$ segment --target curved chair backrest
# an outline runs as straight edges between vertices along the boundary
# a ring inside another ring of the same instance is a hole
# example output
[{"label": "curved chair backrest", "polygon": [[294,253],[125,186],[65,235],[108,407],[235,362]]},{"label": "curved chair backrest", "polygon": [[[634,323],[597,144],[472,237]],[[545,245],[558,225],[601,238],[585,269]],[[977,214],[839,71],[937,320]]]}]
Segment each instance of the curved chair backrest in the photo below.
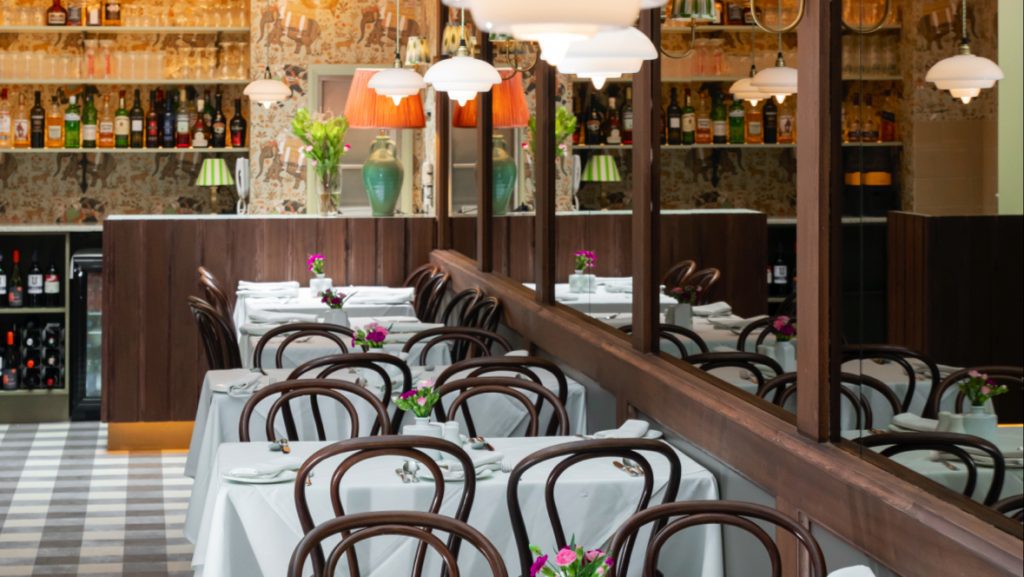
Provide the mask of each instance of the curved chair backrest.
[{"label": "curved chair backrest", "polygon": [[[562,370],[554,362],[535,357],[503,357],[479,357],[455,363],[444,370],[435,380],[435,386],[439,387],[459,375],[466,373],[465,377],[471,378],[475,377],[494,376],[493,373],[512,373],[544,387],[543,381],[538,372],[546,372],[553,376],[557,384],[557,395],[562,407],[566,405],[568,398],[568,382]],[[467,404],[463,406],[462,414],[469,436],[476,436],[476,428]],[[553,413],[545,434],[551,437],[557,431],[557,419]],[[538,397],[535,404],[538,413],[542,410],[544,397]]]},{"label": "curved chair backrest", "polygon": [[[539,450],[529,455],[516,465],[508,480],[507,499],[522,575],[529,575],[532,562],[530,544],[519,496],[519,484],[524,474],[532,468],[545,462],[559,460],[547,476],[544,495],[547,514],[556,544],[559,549],[567,546],[569,541],[560,518],[555,498],[555,489],[560,477],[575,464],[595,459],[617,458],[633,460],[642,472],[639,480],[643,485],[635,511],[639,512],[649,507],[654,488],[655,474],[647,456],[651,453],[659,454],[669,462],[669,473],[661,503],[674,502],[677,496],[681,477],[681,465],[677,453],[667,444],[659,441],[640,439],[597,439],[562,444]],[[628,565],[634,542],[635,535],[627,544],[624,556],[615,558],[616,564]]]},{"label": "curved chair backrest", "polygon": [[683,283],[686,286],[692,286],[699,291],[695,305],[701,305],[706,304],[711,301],[711,294],[714,287],[720,278],[721,274],[719,269],[712,267],[696,270],[686,278]]},{"label": "curved chair backrest", "polygon": [[[969,378],[972,371],[976,371],[988,375],[989,379],[997,384],[1020,389],[1024,384],[1024,368],[1008,366],[980,366],[982,367],[967,368],[954,372],[940,382],[938,387],[933,388],[929,398],[926,414],[938,415],[943,398],[947,390],[956,387],[960,382]],[[958,391],[954,407],[956,412],[962,412],[963,404],[966,398],[963,392]]]},{"label": "curved chair backrest", "polygon": [[[760,391],[768,380],[784,373],[782,367],[772,358],[755,353],[739,352],[713,352],[696,355],[692,355],[685,360],[691,364],[707,372],[722,368],[737,368],[748,371],[755,377]],[[771,370],[772,374],[767,376],[765,369]]]},{"label": "curved chair backrest", "polygon": [[686,280],[696,269],[696,261],[687,259],[679,262],[672,266],[662,277],[661,284],[667,287],[682,287]]},{"label": "curved chair backrest", "polygon": [[462,326],[464,314],[472,308],[484,295],[483,291],[478,288],[471,288],[463,291],[453,296],[446,305],[439,321],[447,326]]},{"label": "curved chair backrest", "polygon": [[301,339],[312,337],[321,337],[329,340],[338,346],[342,354],[348,353],[350,344],[355,335],[353,330],[344,326],[326,323],[304,322],[285,324],[271,329],[259,339],[253,353],[253,367],[262,368],[262,358],[264,349],[271,340],[279,336],[286,335],[277,348],[275,356],[275,368],[283,368],[283,355],[287,347]]},{"label": "curved chair backrest", "polygon": [[[464,522],[445,516],[429,513],[402,511],[354,514],[333,519],[318,526],[300,541],[293,553],[288,568],[287,577],[305,577],[303,570],[306,560],[314,549],[319,548],[324,540],[339,535],[343,536],[327,558],[325,571],[314,573],[314,577],[335,576],[340,560],[358,544],[371,538],[383,536],[402,536],[414,538],[427,545],[442,558],[446,570],[449,575],[459,575],[457,553],[449,550],[441,540],[433,534],[434,530],[445,532],[457,538],[459,543],[465,542],[477,549],[488,565],[490,577],[509,577],[498,549],[483,534]],[[472,577],[488,577],[484,574]]]},{"label": "curved chair backrest", "polygon": [[941,432],[926,433],[921,432],[909,433],[881,433],[856,439],[855,442],[867,447],[885,447],[880,453],[884,456],[889,457],[902,453],[920,451],[936,451],[954,456],[963,463],[967,470],[967,481],[962,493],[969,498],[974,494],[978,476],[977,464],[974,460],[974,455],[984,454],[991,459],[993,474],[988,493],[983,501],[984,505],[993,505],[998,499],[1002,489],[1005,473],[1005,462],[1002,452],[992,443],[979,437],[955,433]]},{"label": "curved chair backrest", "polygon": [[198,284],[206,296],[206,300],[219,311],[234,331],[233,313],[226,294],[213,276],[207,272],[204,274],[205,269],[199,266],[200,270]]},{"label": "curved chair backrest", "polygon": [[[737,340],[737,350],[745,352],[755,352],[757,347],[761,345],[772,334],[770,329],[775,317],[769,317],[754,321],[746,325],[741,331]],[[748,348],[747,341],[754,332],[758,332],[753,347]]]},{"label": "curved chair backrest", "polygon": [[[409,366],[401,359],[392,355],[381,353],[350,353],[322,357],[308,361],[293,370],[286,379],[291,380],[298,380],[308,373],[319,370],[314,378],[323,379],[331,378],[332,374],[342,370],[362,369],[371,371],[380,377],[383,385],[381,393],[381,401],[386,408],[390,403],[393,396],[395,381],[385,367],[390,366],[395,368],[402,376],[402,388],[397,394],[403,393],[411,389],[413,385],[413,378]],[[401,417],[401,410],[396,407],[393,413],[391,420],[393,427],[397,427]],[[376,423],[371,431],[371,435],[378,435],[379,423]]]},{"label": "curved chair backrest", "polygon": [[[874,416],[871,404],[864,392],[856,387],[860,386],[871,388],[883,397],[889,405],[893,416],[901,412],[900,400],[893,390],[886,384],[868,375],[849,373],[841,373],[840,378],[843,385],[840,389],[840,396],[850,402],[857,417],[857,429],[870,429],[874,427]],[[786,373],[767,382],[764,387],[758,390],[757,395],[780,407],[784,407],[797,393],[796,381],[797,377],[796,373]]]},{"label": "curved chair backrest", "polygon": [[[776,530],[788,533],[800,543],[807,554],[809,577],[826,577],[827,570],[823,552],[811,532],[795,520],[773,509],[752,503],[728,501],[671,502],[633,514],[616,532],[607,551],[612,558],[618,559],[643,527],[653,523],[664,522],[676,517],[661,528],[657,526],[652,533],[646,554],[642,574],[646,576],[654,575],[660,553],[672,536],[687,528],[711,524],[732,526],[749,533],[760,542],[767,552],[770,561],[772,577],[782,577],[781,552],[770,534],[752,520],[764,522],[775,526]],[[616,562],[607,573],[607,577],[626,577],[627,567]]]},{"label": "curved chair backrest", "polygon": [[439,269],[435,266],[433,264],[427,263],[416,268],[407,276],[403,283],[403,287],[417,287],[421,280],[425,277],[433,276]]},{"label": "curved chair backrest", "polygon": [[940,372],[935,362],[931,359],[920,353],[904,347],[888,345],[847,345],[842,347],[841,355],[844,363],[855,360],[874,361],[883,361],[895,363],[901,368],[907,378],[907,389],[901,402],[901,412],[909,411],[916,387],[918,369],[912,362],[916,362],[928,370],[927,378],[931,380],[931,390],[936,389],[940,384]]},{"label": "curved chair backrest", "polygon": [[496,333],[482,329],[467,327],[441,327],[419,332],[411,337],[403,347],[403,352],[410,352],[415,345],[421,342],[427,341],[420,354],[419,364],[425,364],[428,354],[435,346],[447,342],[454,344],[462,343],[466,345],[466,350],[459,355],[456,347],[452,347],[452,361],[457,362],[471,357],[490,356],[493,345],[497,344],[506,353],[512,350],[512,346],[507,339]]},{"label": "curved chair backrest", "polygon": [[480,299],[471,307],[465,311],[462,322],[462,326],[482,329],[490,331],[496,331],[500,322],[502,313],[502,306],[500,300],[492,296],[487,296]]},{"label": "curved chair backrest", "polygon": [[417,294],[417,299],[414,303],[414,307],[418,318],[424,322],[434,322],[438,318],[445,295],[450,284],[450,275],[446,273],[440,272],[428,279],[424,285],[421,293]]},{"label": "curved chair backrest", "polygon": [[[562,436],[570,434],[569,418],[564,405],[555,394],[545,387],[532,381],[511,377],[473,377],[448,382],[436,389],[442,400],[435,405],[435,414],[439,421],[453,421],[457,412],[471,398],[486,394],[496,394],[503,395],[522,405],[527,412],[529,420],[525,436],[534,437],[538,435],[539,427],[539,412],[534,402],[527,394],[535,395],[551,405],[554,419],[557,419],[558,427],[555,434]],[[449,405],[445,413],[443,397],[456,392],[456,397]]]},{"label": "curved chair backrest", "polygon": [[[676,348],[679,354],[677,358],[686,359],[691,355],[685,345],[686,341],[693,342],[700,354],[709,353],[710,350],[703,338],[697,333],[691,329],[676,325],[663,323],[659,325],[659,336],[661,340],[666,341]],[[619,330],[627,334],[632,334],[633,328],[631,324],[622,326]],[[669,354],[670,351],[661,351]]]},{"label": "curved chair backrest", "polygon": [[1019,494],[998,501],[992,505],[992,508],[998,512],[1010,518],[1024,523],[1024,494]]},{"label": "curved chair backrest", "polygon": [[319,404],[319,397],[331,399],[340,404],[348,416],[350,427],[350,438],[359,437],[359,417],[357,408],[353,402],[353,397],[366,401],[376,414],[374,429],[385,435],[391,434],[391,426],[384,404],[375,396],[362,387],[354,383],[330,379],[301,379],[279,382],[258,390],[249,398],[244,407],[239,421],[239,439],[243,442],[250,442],[250,421],[255,408],[267,397],[279,395],[274,401],[267,413],[265,431],[268,442],[277,439],[274,424],[279,412],[283,418],[288,441],[300,441],[291,405],[292,401],[309,396],[318,441],[328,441],[322,413]]},{"label": "curved chair backrest", "polygon": [[217,370],[237,368],[242,368],[241,355],[235,333],[214,306],[204,300],[191,295],[187,300],[191,312],[196,323],[203,346],[209,370]]},{"label": "curved chair backrest", "polygon": [[[443,473],[436,460],[423,450],[445,453],[445,460],[459,461],[465,473],[474,471],[472,461],[462,448],[452,443],[438,438],[418,436],[384,436],[369,438],[356,438],[335,443],[321,449],[308,458],[300,468],[294,483],[294,500],[303,533],[307,535],[314,530],[316,525],[306,497],[306,490],[316,468],[326,460],[343,455],[347,455],[336,466],[330,477],[330,489],[331,505],[334,518],[346,517],[341,487],[346,474],[359,463],[380,458],[400,458],[417,462],[424,470],[429,471],[433,479],[434,493],[428,512],[438,514],[444,501],[445,483]],[[462,522],[467,522],[475,496],[476,482],[475,474],[466,474],[462,485],[461,496],[453,518]],[[418,577],[422,575],[426,546],[421,542],[417,552],[413,576]],[[323,550],[318,546],[312,550],[315,574],[320,575],[325,562]],[[355,576],[361,575],[357,556],[354,550],[348,556],[349,574]],[[460,544],[457,536],[451,535],[447,547],[457,558]],[[346,530],[341,537],[349,537]],[[324,575],[335,575],[331,572]]]}]

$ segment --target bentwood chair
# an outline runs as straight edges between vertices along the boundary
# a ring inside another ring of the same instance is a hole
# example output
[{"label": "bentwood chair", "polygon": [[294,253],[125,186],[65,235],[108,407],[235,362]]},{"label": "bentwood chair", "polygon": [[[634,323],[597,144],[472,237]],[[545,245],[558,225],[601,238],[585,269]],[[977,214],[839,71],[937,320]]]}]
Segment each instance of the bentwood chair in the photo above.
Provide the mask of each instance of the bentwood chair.
[{"label": "bentwood chair", "polygon": [[991,507],[998,512],[1010,518],[1018,521],[1024,523],[1024,494],[1020,494],[997,501]]},{"label": "bentwood chair", "polygon": [[[568,397],[568,382],[562,370],[554,362],[535,357],[503,357],[479,357],[455,363],[443,371],[435,380],[435,387],[439,387],[452,380],[459,378],[467,378],[505,376],[513,376],[530,380],[540,386],[545,386],[539,373],[547,373],[555,378],[558,400],[562,406],[566,405]],[[461,414],[471,437],[476,435],[476,428],[468,404],[464,404]],[[557,418],[553,414],[548,424],[546,435],[551,436],[555,434],[557,429]],[[539,414],[544,407],[544,397],[537,397],[534,405]]]},{"label": "bentwood chair", "polygon": [[[524,474],[536,466],[553,461],[557,461],[546,477],[544,499],[549,522],[558,549],[566,547],[569,541],[556,503],[555,494],[557,484],[562,475],[573,466],[590,460],[616,458],[633,460],[642,472],[641,478],[643,486],[634,512],[643,511],[649,507],[654,489],[655,474],[649,458],[653,454],[659,455],[668,461],[669,472],[661,500],[663,504],[673,502],[677,497],[681,476],[681,465],[677,453],[668,445],[660,441],[640,439],[595,439],[562,444],[542,449],[531,454],[518,463],[510,474],[507,491],[507,499],[522,575],[529,575],[532,562],[530,543],[519,495],[519,486]],[[635,541],[635,536],[627,541],[624,557],[615,557],[616,565],[620,562],[627,564]],[[569,526],[570,535],[579,529]],[[626,503],[616,503],[620,507],[624,507]]]},{"label": "bentwood chair", "polygon": [[465,313],[473,308],[473,307],[484,295],[483,291],[478,288],[471,288],[463,291],[455,295],[449,300],[444,309],[439,320],[442,323],[447,326],[463,326],[463,321]]},{"label": "bentwood chair", "polygon": [[665,274],[660,283],[666,287],[679,287],[683,286],[687,279],[696,269],[696,262],[693,260],[683,260],[672,266]]},{"label": "bentwood chair", "polygon": [[217,309],[228,323],[230,327],[234,330],[233,313],[227,297],[221,285],[213,274],[208,271],[204,266],[198,266],[198,282],[199,286],[204,292],[207,301]]},{"label": "bentwood chair", "polygon": [[[434,494],[428,510],[429,514],[438,514],[444,501],[446,485],[442,471],[436,459],[426,454],[424,450],[445,453],[445,461],[458,461],[466,474],[461,488],[459,501],[452,517],[459,522],[467,522],[474,501],[476,478],[472,461],[462,448],[445,440],[430,437],[414,436],[384,436],[368,438],[355,438],[334,443],[317,451],[305,461],[299,470],[294,483],[294,500],[300,524],[304,534],[308,535],[316,529],[316,522],[306,497],[306,490],[315,470],[327,460],[344,455],[344,459],[334,467],[330,479],[329,490],[333,518],[343,518],[347,516],[342,500],[342,487],[346,475],[360,463],[383,458],[404,459],[418,463],[421,469],[429,472],[433,480]],[[315,575],[334,575],[333,571],[324,573],[325,557],[322,546],[316,546],[310,550]],[[424,542],[419,544],[414,564],[413,577],[422,575],[426,547]],[[349,575],[356,576],[361,575],[357,556],[354,549],[348,556]],[[447,547],[457,559],[461,538],[454,534],[449,537]],[[345,539],[350,533],[344,530],[340,535]]]},{"label": "bentwood chair", "polygon": [[[859,360],[870,362],[895,363],[906,375],[907,389],[901,401],[901,411],[906,412],[910,410],[916,388],[916,384],[919,376],[931,381],[931,386],[929,390],[935,390],[940,384],[941,378],[939,368],[933,360],[922,354],[908,348],[890,345],[847,345],[842,347],[841,354],[843,363]],[[919,374],[927,371],[927,375]]]},{"label": "bentwood chair", "polygon": [[500,300],[492,296],[485,296],[477,301],[474,305],[466,310],[461,323],[463,327],[477,328],[494,332],[496,331],[501,320],[502,308]]},{"label": "bentwood chair", "polygon": [[[619,528],[613,537],[607,553],[616,560],[622,559],[628,548],[641,530],[648,525],[654,525],[640,574],[647,576],[654,575],[660,555],[672,536],[688,528],[705,525],[726,525],[745,531],[760,542],[767,552],[773,577],[782,575],[782,554],[770,534],[757,521],[775,526],[776,537],[781,531],[794,538],[807,554],[809,577],[826,577],[827,571],[825,559],[822,550],[811,532],[797,521],[773,509],[752,503],[728,501],[701,501],[697,502],[675,502],[649,508],[633,515]],[[605,577],[626,577],[629,569],[627,558],[623,563],[615,562]]]},{"label": "bentwood chair", "polygon": [[216,370],[238,368],[242,367],[240,350],[233,331],[227,324],[221,314],[209,303],[195,296],[189,296],[187,301],[198,329],[203,346],[209,370]]},{"label": "bentwood chair", "polygon": [[[967,368],[954,372],[940,382],[939,386],[933,388],[929,397],[926,415],[934,416],[938,414],[943,398],[947,391],[958,386],[960,382],[970,378],[971,371],[976,371],[986,374],[994,382],[999,385],[1005,385],[1013,392],[1016,388],[1017,395],[1024,387],[1024,368],[1008,366],[980,366],[982,367]],[[956,412],[962,412],[964,402],[966,398],[963,392],[959,391],[957,393],[954,407]]]},{"label": "bentwood chair", "polygon": [[465,542],[476,549],[486,562],[489,568],[488,573],[476,575],[472,577],[509,577],[506,568],[498,550],[483,534],[464,522],[438,514],[406,511],[354,514],[336,518],[319,525],[311,531],[299,542],[290,560],[287,577],[306,577],[303,568],[314,549],[320,548],[325,540],[340,534],[341,539],[330,551],[323,571],[313,573],[313,577],[333,577],[342,558],[353,553],[356,545],[371,538],[391,536],[401,536],[413,538],[428,546],[442,559],[447,575],[462,575],[458,570],[458,555],[433,534],[434,530],[444,532],[458,539],[457,543]]},{"label": "bentwood chair", "polygon": [[742,352],[712,352],[689,356],[686,361],[706,372],[712,372],[717,369],[726,368],[735,368],[749,372],[758,384],[758,390],[762,389],[768,380],[784,373],[783,368],[773,359],[761,354]]},{"label": "bentwood chair", "polygon": [[[754,321],[744,326],[739,335],[737,341],[737,350],[745,352],[754,352],[772,334],[770,329],[776,317],[769,317]],[[756,336],[753,346],[748,348],[747,341],[756,331]]]},{"label": "bentwood chair", "polygon": [[428,279],[423,287],[422,294],[417,294],[414,305],[417,318],[424,322],[434,322],[439,317],[441,310],[441,306],[450,284],[450,274],[440,272]]},{"label": "bentwood chair", "polygon": [[319,398],[331,399],[341,405],[349,419],[351,439],[359,436],[360,426],[358,409],[353,400],[360,400],[368,404],[375,414],[374,429],[385,435],[391,434],[391,426],[384,404],[375,396],[357,383],[327,379],[298,379],[275,383],[258,390],[249,398],[244,407],[239,422],[239,439],[243,442],[251,442],[250,423],[255,408],[267,397],[277,396],[266,415],[265,433],[268,441],[277,439],[275,423],[280,412],[284,423],[287,439],[292,442],[300,440],[291,402],[308,397],[318,441],[327,441],[324,414],[319,405]]},{"label": "bentwood chair", "polygon": [[1001,493],[1005,475],[1005,461],[1002,453],[996,445],[982,438],[963,434],[944,432],[931,432],[892,433],[886,432],[855,439],[855,442],[866,447],[886,447],[879,452],[886,457],[908,452],[925,451],[935,451],[957,459],[965,466],[967,473],[967,480],[962,494],[971,499],[977,485],[979,464],[975,459],[986,457],[986,464],[993,469],[992,481],[982,504],[990,506],[997,502]]},{"label": "bentwood chair", "polygon": [[721,276],[720,270],[713,267],[698,270],[692,273],[684,280],[685,286],[691,286],[698,290],[697,301],[693,304],[702,305],[711,302],[711,293]]},{"label": "bentwood chair", "polygon": [[456,362],[471,358],[490,355],[493,348],[503,349],[501,353],[506,353],[512,350],[512,346],[507,339],[496,333],[482,329],[467,327],[441,327],[419,332],[411,337],[403,346],[403,352],[409,353],[417,343],[427,341],[420,354],[419,364],[425,364],[429,353],[434,347],[443,343],[464,344],[465,348],[460,351],[458,347],[452,346],[452,361]]},{"label": "bentwood chair", "polygon": [[[874,425],[874,416],[870,401],[861,387],[869,388],[882,397],[890,408],[890,418],[901,412],[901,401],[892,389],[884,383],[868,375],[847,373],[840,374],[842,385],[839,391],[841,398],[849,401],[857,418],[857,429],[872,429]],[[785,407],[799,391],[796,385],[797,373],[786,373],[767,382],[764,387],[758,390],[757,395],[780,407]]]},{"label": "bentwood chair", "polygon": [[[308,361],[293,370],[288,376],[288,380],[296,380],[316,371],[315,379],[329,379],[341,370],[347,373],[355,371],[368,371],[379,377],[381,384],[381,401],[386,408],[390,404],[393,394],[400,394],[412,389],[413,379],[410,367],[400,358],[385,353],[349,353],[322,357]],[[401,410],[395,407],[391,420],[393,427],[397,428],[401,418]],[[391,377],[395,372],[401,375],[401,389],[396,392],[396,381]],[[375,424],[370,435],[378,434],[379,424]],[[346,380],[351,380],[351,374],[338,376]],[[393,369],[389,373],[388,368]]]},{"label": "bentwood chair", "polygon": [[291,323],[272,328],[259,339],[253,353],[253,367],[262,368],[263,353],[268,344],[275,338],[284,335],[283,340],[278,344],[275,356],[275,368],[283,368],[283,358],[286,348],[290,345],[303,342],[311,338],[318,337],[326,339],[337,346],[342,354],[349,353],[349,345],[355,337],[354,331],[348,327],[327,323],[304,322],[306,323]]},{"label": "bentwood chair", "polygon": [[439,269],[435,266],[428,263],[418,267],[410,273],[403,283],[403,287],[417,287],[423,278],[432,276],[437,273]]},{"label": "bentwood chair", "polygon": [[[490,394],[504,395],[520,405],[527,411],[528,423],[525,437],[537,437],[540,429],[540,413],[537,408],[541,399],[552,407],[553,419],[557,420],[556,436],[567,436],[570,432],[569,418],[564,405],[554,393],[545,387],[532,381],[513,377],[475,377],[450,381],[435,388],[442,400],[435,405],[434,409],[437,420],[443,422],[454,420],[464,404],[474,397]],[[456,395],[445,412],[444,397],[451,394]],[[469,429],[467,424],[467,431],[471,437],[476,435],[475,430]]]},{"label": "bentwood chair", "polygon": [[[667,342],[679,352],[676,357],[684,360],[691,356],[686,346],[687,341],[692,342],[701,354],[709,353],[710,350],[705,341],[696,332],[691,329],[676,325],[663,323],[659,325],[659,338],[663,341]],[[619,330],[627,334],[632,334],[633,328],[631,324],[619,328]],[[663,350],[662,352],[670,353],[672,352]]]}]

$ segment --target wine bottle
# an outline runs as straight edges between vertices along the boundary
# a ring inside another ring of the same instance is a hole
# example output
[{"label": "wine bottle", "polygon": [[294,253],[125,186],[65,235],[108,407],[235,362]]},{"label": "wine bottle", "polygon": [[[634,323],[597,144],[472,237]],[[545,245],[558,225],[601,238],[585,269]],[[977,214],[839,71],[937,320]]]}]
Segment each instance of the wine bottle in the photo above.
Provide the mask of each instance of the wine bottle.
[{"label": "wine bottle", "polygon": [[590,145],[598,145],[603,142],[602,131],[602,119],[597,101],[597,95],[592,93],[590,101],[585,128],[585,144]]},{"label": "wine bottle", "polygon": [[242,148],[246,146],[247,122],[242,113],[241,99],[235,99],[235,110],[229,126],[231,135],[231,144],[233,148]]},{"label": "wine bottle", "polygon": [[63,388],[63,383],[61,379],[60,369],[57,367],[52,367],[48,366],[43,369],[42,375],[42,383],[45,388],[50,389],[59,389]]},{"label": "wine bottle", "polygon": [[712,122],[710,114],[710,108],[707,102],[705,93],[701,92],[699,95],[696,117],[695,144],[712,144]]},{"label": "wine bottle", "polygon": [[46,112],[41,103],[41,91],[34,91],[34,105],[30,112],[30,144],[31,148],[38,149],[44,148],[46,144]]},{"label": "wine bottle", "polygon": [[176,148],[176,124],[174,108],[174,98],[173,93],[168,92],[165,98],[165,102],[161,133],[161,140],[160,144],[161,148]]},{"label": "wine bottle", "polygon": [[131,129],[131,121],[129,113],[125,106],[125,90],[119,91],[119,103],[115,113],[114,125],[115,143],[115,148],[128,148],[130,143]]},{"label": "wine bottle", "polygon": [[149,110],[146,116],[145,139],[145,144],[146,148],[153,149],[158,148],[160,143],[160,129],[159,116],[157,111],[156,96],[156,91],[150,91],[149,100]]},{"label": "wine bottle", "polygon": [[68,149],[76,149],[81,147],[81,108],[77,105],[77,96],[73,95],[69,98],[69,103],[64,113],[64,147]]},{"label": "wine bottle", "polygon": [[783,248],[781,243],[779,243],[777,253],[777,258],[773,268],[773,288],[776,296],[786,296],[789,282],[788,266],[783,258]]},{"label": "wine bottle", "polygon": [[191,145],[191,127],[189,109],[186,89],[182,88],[179,92],[179,98],[175,115],[175,144],[177,148],[189,148]]},{"label": "wine bottle", "polygon": [[24,289],[22,277],[20,270],[20,251],[15,249],[12,254],[12,266],[9,278],[8,291],[8,303],[10,307],[20,307],[24,306]]},{"label": "wine bottle", "polygon": [[[196,120],[192,128],[192,148],[204,149],[209,147],[209,142],[206,135],[206,125],[204,119],[204,114],[197,114]],[[205,101],[200,98],[197,103],[197,111],[203,111],[205,107]]]},{"label": "wine bottle", "polygon": [[715,92],[713,98],[713,102],[711,114],[712,130],[712,142],[715,144],[724,144],[728,142],[728,130],[726,110],[720,93]]},{"label": "wine bottle", "polygon": [[44,305],[43,288],[43,274],[38,262],[38,253],[33,251],[31,265],[27,277],[26,305],[31,308],[41,307]]},{"label": "wine bottle", "polygon": [[608,102],[608,110],[604,128],[605,142],[610,145],[617,145],[622,143],[620,122],[616,99],[613,97],[609,97]]},{"label": "wine bottle", "polygon": [[623,132],[622,140],[623,144],[632,145],[633,141],[634,113],[632,103],[632,89],[630,85],[625,88],[625,100],[620,115]]},{"label": "wine bottle", "polygon": [[212,122],[211,126],[212,130],[211,145],[214,148],[225,148],[227,140],[227,121],[222,109],[222,95],[218,92],[215,96],[215,103]]},{"label": "wine bottle", "polygon": [[763,138],[763,142],[767,144],[774,144],[778,142],[778,108],[774,101],[774,98],[768,98],[763,107],[763,127],[764,133]]},{"label": "wine bottle", "polygon": [[5,390],[14,390],[19,388],[19,374],[20,356],[16,342],[17,326],[6,333],[2,379],[2,385]]},{"label": "wine bottle", "polygon": [[8,296],[8,276],[3,263],[3,256],[0,252],[0,308],[7,306]]},{"label": "wine bottle", "polygon": [[692,104],[690,89],[686,89],[684,99],[684,106],[682,110],[682,144],[691,145],[696,143],[696,112]]},{"label": "wine bottle", "polygon": [[5,390],[15,390],[17,387],[16,383],[12,385],[8,382],[6,366],[6,354],[5,339],[0,342],[0,389]]},{"label": "wine bottle", "polygon": [[678,104],[677,88],[673,87],[670,90],[670,99],[666,113],[668,121],[668,132],[667,141],[668,145],[677,145],[682,144],[682,117],[683,113],[682,109]]},{"label": "wine bottle", "polygon": [[44,286],[43,285],[44,298],[46,306],[55,308],[63,306],[61,295],[61,276],[52,260],[43,280]]},{"label": "wine bottle", "polygon": [[130,127],[129,140],[129,144],[131,148],[139,149],[144,147],[146,133],[145,128],[146,116],[141,106],[140,89],[135,89],[132,107],[129,112]]},{"label": "wine bottle", "polygon": [[97,147],[98,139],[98,115],[94,103],[93,94],[87,94],[82,114],[82,148],[93,149]]}]

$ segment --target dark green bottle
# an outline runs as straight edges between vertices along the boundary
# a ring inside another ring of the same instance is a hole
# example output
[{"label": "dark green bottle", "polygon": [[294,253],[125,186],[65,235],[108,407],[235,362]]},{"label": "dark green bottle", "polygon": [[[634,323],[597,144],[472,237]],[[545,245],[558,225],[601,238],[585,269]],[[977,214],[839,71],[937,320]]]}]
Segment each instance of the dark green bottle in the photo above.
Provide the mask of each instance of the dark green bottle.
[{"label": "dark green bottle", "polygon": [[735,99],[729,109],[728,119],[729,131],[729,144],[745,144],[745,112],[741,99]]},{"label": "dark green bottle", "polygon": [[80,148],[81,128],[82,117],[81,116],[81,110],[77,103],[77,97],[72,95],[69,100],[69,104],[65,111],[64,118],[64,132],[65,140],[64,144],[65,148],[72,149]]},{"label": "dark green bottle", "polygon": [[711,114],[712,128],[712,142],[715,144],[724,144],[728,143],[728,122],[726,110],[720,93],[715,92],[713,96],[713,102]]}]

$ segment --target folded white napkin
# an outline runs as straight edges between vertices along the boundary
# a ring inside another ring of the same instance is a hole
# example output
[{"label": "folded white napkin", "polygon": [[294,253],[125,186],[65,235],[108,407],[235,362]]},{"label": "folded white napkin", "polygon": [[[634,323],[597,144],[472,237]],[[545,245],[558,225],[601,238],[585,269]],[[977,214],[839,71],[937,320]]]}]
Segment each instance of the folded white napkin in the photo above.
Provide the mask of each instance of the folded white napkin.
[{"label": "folded white napkin", "polygon": [[711,317],[707,320],[716,328],[721,329],[741,329],[753,323],[762,319],[768,318],[768,315],[761,315],[749,318],[745,318],[722,316]]},{"label": "folded white napkin", "polygon": [[261,336],[280,325],[276,324],[259,324],[247,323],[239,327],[240,334],[251,336]]},{"label": "folded white napkin", "polygon": [[830,573],[828,577],[876,577],[871,568],[861,565],[839,569]]},{"label": "folded white napkin", "polygon": [[604,286],[605,291],[609,293],[615,293],[632,294],[633,290],[633,284],[613,283]]},{"label": "folded white napkin", "polygon": [[300,287],[300,283],[296,281],[270,282],[257,282],[240,280],[238,283],[238,290],[259,290],[263,291],[268,290],[270,291],[284,289],[297,289]]},{"label": "folded white napkin", "polygon": [[395,322],[391,323],[381,323],[388,327],[391,333],[417,333],[436,328],[441,328],[445,326],[443,323],[411,322]]},{"label": "folded white napkin", "polygon": [[697,316],[709,317],[716,316],[721,316],[729,314],[732,310],[730,305],[722,300],[717,302],[704,305],[693,306],[693,314]]},{"label": "folded white napkin", "polygon": [[278,476],[285,471],[297,471],[303,464],[302,460],[290,458],[277,459],[272,463],[262,463],[233,468],[226,472],[225,476],[243,479],[263,480],[273,478]]},{"label": "folded white napkin", "polygon": [[626,420],[618,429],[607,430],[596,432],[593,436],[597,438],[643,438],[647,433],[650,428],[650,424],[646,421],[634,419]]},{"label": "folded white napkin", "polygon": [[210,385],[211,392],[232,394],[234,392],[249,390],[250,393],[256,389],[261,379],[261,375],[257,373],[251,373],[240,375],[225,379],[222,379]]},{"label": "folded white napkin", "polygon": [[894,416],[891,421],[890,428],[894,431],[934,432],[938,429],[938,420],[932,419],[924,418],[912,413],[902,413]]},{"label": "folded white napkin", "polygon": [[560,302],[575,302],[579,301],[579,297],[577,295],[566,293],[560,293],[556,295],[556,300]]},{"label": "folded white napkin", "polygon": [[346,304],[404,304],[412,301],[414,294],[414,288],[403,289],[369,289],[359,290],[357,289],[347,293],[345,288],[338,289],[347,295]]},{"label": "folded white napkin", "polygon": [[[931,377],[931,373],[929,367],[923,363],[915,360],[911,360],[911,365],[914,369],[916,374],[923,377]],[[961,369],[961,367],[953,367],[953,366],[937,364],[936,367],[938,368],[940,377],[944,379],[953,373]]]},{"label": "folded white napkin", "polygon": [[268,291],[266,290],[243,290],[239,289],[236,294],[240,297],[259,299],[292,299],[298,297],[298,289],[285,289]]},{"label": "folded white napkin", "polygon": [[269,323],[278,324],[301,322],[317,322],[317,315],[313,314],[300,313],[280,312],[252,311],[248,316],[250,322],[254,323],[265,324]]},{"label": "folded white napkin", "polygon": [[518,349],[507,352],[504,356],[509,357],[529,357],[530,355],[529,351],[525,349]]}]

